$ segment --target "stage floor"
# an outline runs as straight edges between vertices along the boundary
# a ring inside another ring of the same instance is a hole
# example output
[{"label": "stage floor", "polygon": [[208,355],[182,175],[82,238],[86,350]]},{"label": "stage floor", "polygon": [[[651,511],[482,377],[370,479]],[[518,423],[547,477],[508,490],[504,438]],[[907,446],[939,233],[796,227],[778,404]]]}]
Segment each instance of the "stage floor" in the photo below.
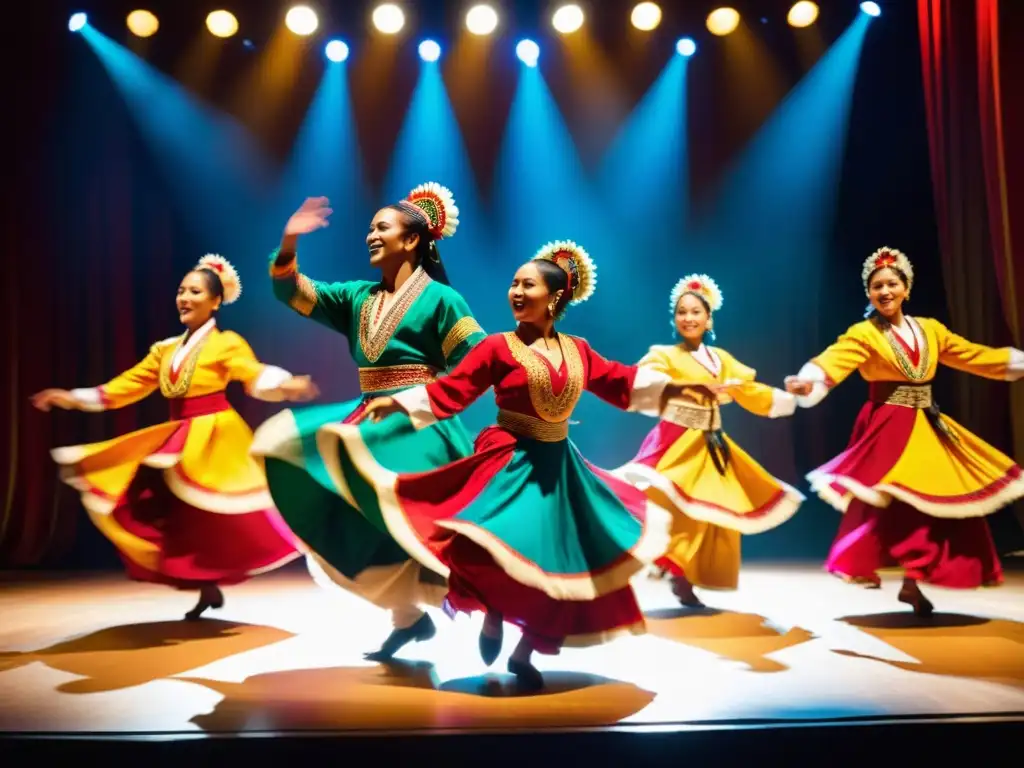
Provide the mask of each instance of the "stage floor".
[{"label": "stage floor", "polygon": [[430,729],[535,729],[623,724],[662,725],[966,716],[1022,717],[1024,702],[1024,574],[1010,574],[1004,588],[961,593],[928,588],[937,613],[920,621],[895,600],[899,582],[889,579],[879,591],[850,586],[811,567],[746,567],[737,593],[701,593],[717,610],[694,611],[676,608],[667,584],[640,577],[635,583],[650,620],[650,634],[596,648],[566,650],[557,657],[537,657],[549,687],[539,694],[520,693],[503,669],[519,633],[506,626],[505,651],[488,673],[476,652],[479,618],[452,621],[435,611],[436,638],[404,649],[401,662],[386,667],[362,660],[362,652],[376,648],[390,630],[385,615],[354,597],[318,588],[303,571],[272,574],[226,590],[226,607],[193,624],[178,619],[193,603],[191,594],[130,582],[117,575],[0,580],[0,732],[193,733],[314,730],[404,731]]}]

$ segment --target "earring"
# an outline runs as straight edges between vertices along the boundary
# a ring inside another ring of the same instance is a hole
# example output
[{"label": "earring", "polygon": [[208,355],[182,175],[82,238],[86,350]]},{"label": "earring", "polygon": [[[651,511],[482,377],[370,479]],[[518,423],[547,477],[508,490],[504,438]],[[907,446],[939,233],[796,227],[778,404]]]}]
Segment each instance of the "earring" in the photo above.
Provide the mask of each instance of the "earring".
[{"label": "earring", "polygon": [[554,304],[549,304],[548,307],[548,311],[549,315],[553,317],[555,313],[555,308]]}]

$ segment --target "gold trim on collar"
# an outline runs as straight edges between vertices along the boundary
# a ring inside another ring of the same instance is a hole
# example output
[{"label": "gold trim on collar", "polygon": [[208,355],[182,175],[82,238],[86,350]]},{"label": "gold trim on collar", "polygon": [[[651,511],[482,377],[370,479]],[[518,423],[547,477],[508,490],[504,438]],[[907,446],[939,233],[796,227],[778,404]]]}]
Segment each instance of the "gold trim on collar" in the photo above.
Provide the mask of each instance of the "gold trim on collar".
[{"label": "gold trim on collar", "polygon": [[549,366],[513,332],[503,333],[513,358],[526,370],[530,400],[539,417],[548,422],[563,422],[570,416],[584,389],[585,378],[584,365],[577,345],[571,336],[560,334],[559,339],[564,338],[567,343],[560,344],[567,376],[565,387],[558,396],[554,394]]}]

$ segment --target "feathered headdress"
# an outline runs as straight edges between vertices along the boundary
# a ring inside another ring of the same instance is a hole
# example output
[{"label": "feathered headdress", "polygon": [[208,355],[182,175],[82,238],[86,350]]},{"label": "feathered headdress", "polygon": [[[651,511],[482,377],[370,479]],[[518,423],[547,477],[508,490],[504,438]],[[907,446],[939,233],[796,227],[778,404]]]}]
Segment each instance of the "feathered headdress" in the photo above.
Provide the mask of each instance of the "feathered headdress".
[{"label": "feathered headdress", "polygon": [[865,260],[862,270],[862,280],[866,293],[870,298],[870,291],[868,285],[869,278],[875,271],[888,267],[892,267],[899,270],[906,276],[908,284],[907,289],[911,288],[914,278],[913,266],[907,256],[900,251],[889,247],[881,247]]},{"label": "feathered headdress", "polygon": [[701,296],[708,304],[712,313],[720,309],[723,304],[722,294],[716,282],[706,274],[691,274],[678,281],[670,293],[670,313],[675,315],[680,298],[687,293],[691,293]]},{"label": "feathered headdress", "polygon": [[451,237],[456,231],[459,224],[459,211],[451,191],[445,187],[435,182],[428,182],[418,186],[409,193],[404,202],[412,205],[419,209],[427,218],[429,222],[429,231],[434,240]]},{"label": "feathered headdress", "polygon": [[231,304],[238,300],[242,292],[241,282],[237,271],[227,259],[217,254],[207,254],[201,258],[197,264],[195,269],[207,269],[217,274],[221,281],[224,290],[223,301],[225,305]]},{"label": "feathered headdress", "polygon": [[572,241],[555,241],[544,245],[533,258],[551,261],[564,270],[568,276],[569,288],[572,296],[570,304],[574,305],[584,302],[592,296],[596,288],[597,278],[597,267],[585,249]]}]

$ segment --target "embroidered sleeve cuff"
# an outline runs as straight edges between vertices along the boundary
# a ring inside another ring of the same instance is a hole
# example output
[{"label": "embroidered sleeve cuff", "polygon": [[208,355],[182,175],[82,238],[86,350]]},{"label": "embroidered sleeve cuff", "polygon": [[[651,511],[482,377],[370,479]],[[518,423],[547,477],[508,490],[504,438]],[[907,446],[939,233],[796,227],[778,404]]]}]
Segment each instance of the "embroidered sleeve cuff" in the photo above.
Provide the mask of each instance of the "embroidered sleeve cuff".
[{"label": "embroidered sleeve cuff", "polygon": [[1015,348],[1010,348],[1010,357],[1006,377],[1010,381],[1016,381],[1024,377],[1024,352]]},{"label": "embroidered sleeve cuff", "polygon": [[284,399],[278,388],[286,381],[291,378],[292,374],[286,370],[276,366],[265,365],[262,371],[250,388],[249,393],[253,398],[269,402],[279,402]]},{"label": "embroidered sleeve cuff", "polygon": [[813,381],[813,388],[810,394],[803,396],[795,396],[796,404],[803,408],[813,407],[820,403],[828,393],[827,377],[824,371],[816,364],[809,362],[802,367],[798,374],[798,378]]},{"label": "embroidered sleeve cuff", "polygon": [[408,414],[415,429],[419,430],[432,425],[438,421],[432,409],[426,386],[420,385],[402,391],[392,396],[395,401],[400,404]]},{"label": "embroidered sleeve cuff", "polygon": [[668,375],[647,366],[639,366],[637,370],[630,395],[629,411],[655,417],[660,415],[663,394],[665,387],[671,380]]},{"label": "embroidered sleeve cuff", "polygon": [[106,405],[101,388],[96,387],[92,388],[80,388],[71,390],[70,393],[83,411],[92,412],[100,412],[106,410]]},{"label": "embroidered sleeve cuff", "polygon": [[769,418],[778,418],[787,417],[793,415],[797,406],[797,398],[792,394],[776,388],[772,388],[772,404],[769,413]]},{"label": "embroidered sleeve cuff", "polygon": [[289,277],[297,273],[298,269],[296,252],[281,252],[280,249],[275,249],[270,256],[270,264],[269,266],[270,276],[275,279],[280,279]]}]

